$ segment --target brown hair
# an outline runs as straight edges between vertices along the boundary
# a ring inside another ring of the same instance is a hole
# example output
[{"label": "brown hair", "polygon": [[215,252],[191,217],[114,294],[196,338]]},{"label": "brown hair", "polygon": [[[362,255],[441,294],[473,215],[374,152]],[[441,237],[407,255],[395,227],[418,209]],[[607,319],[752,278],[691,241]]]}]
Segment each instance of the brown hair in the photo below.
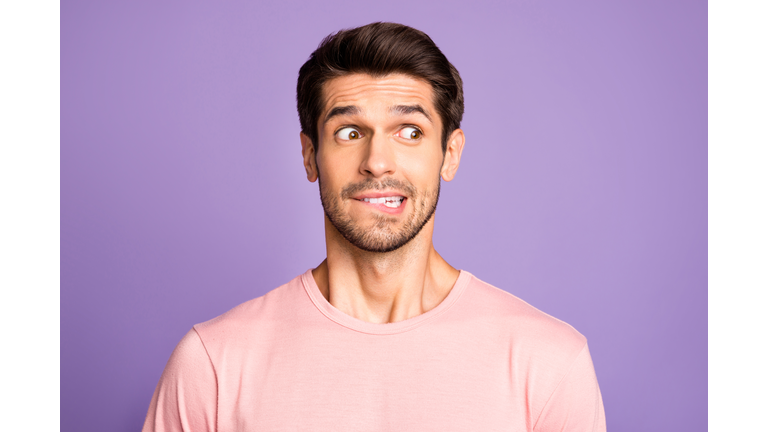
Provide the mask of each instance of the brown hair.
[{"label": "brown hair", "polygon": [[402,24],[377,22],[353,29],[343,30],[327,36],[300,69],[297,86],[297,106],[302,132],[310,138],[316,151],[318,146],[318,121],[325,103],[322,92],[323,85],[331,79],[353,73],[363,73],[378,77],[399,72],[431,83],[434,96],[433,102],[441,118],[443,126],[441,142],[443,153],[446,149],[448,137],[453,130],[459,128],[464,110],[462,82],[458,72],[434,43],[425,33]]}]

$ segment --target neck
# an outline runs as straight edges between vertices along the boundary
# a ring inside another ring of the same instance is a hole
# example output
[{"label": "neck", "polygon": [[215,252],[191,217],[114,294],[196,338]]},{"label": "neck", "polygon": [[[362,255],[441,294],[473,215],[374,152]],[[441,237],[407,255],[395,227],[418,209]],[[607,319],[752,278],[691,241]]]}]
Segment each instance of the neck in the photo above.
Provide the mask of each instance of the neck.
[{"label": "neck", "polygon": [[432,245],[433,217],[415,238],[402,247],[392,252],[380,253],[363,251],[345,240],[326,218],[326,238],[327,258],[312,273],[324,297],[337,309],[360,320],[376,323],[388,323],[400,321],[425,313],[438,305],[447,296],[460,273],[448,264],[437,252]]}]

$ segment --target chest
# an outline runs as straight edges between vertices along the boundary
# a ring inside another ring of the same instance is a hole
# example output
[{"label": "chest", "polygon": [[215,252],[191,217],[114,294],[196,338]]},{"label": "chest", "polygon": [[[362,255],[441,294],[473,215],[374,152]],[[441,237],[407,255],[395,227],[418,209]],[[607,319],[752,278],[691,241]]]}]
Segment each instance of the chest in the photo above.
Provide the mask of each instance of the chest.
[{"label": "chest", "polygon": [[293,340],[273,341],[263,353],[253,353],[240,360],[237,370],[219,370],[218,416],[219,430],[266,431],[312,430],[317,431],[396,431],[411,430],[430,431],[461,431],[472,430],[495,431],[526,430],[527,418],[525,396],[510,365],[509,347],[490,338],[439,337],[428,334],[414,334],[407,337],[364,337],[355,334],[325,340],[297,337]]}]

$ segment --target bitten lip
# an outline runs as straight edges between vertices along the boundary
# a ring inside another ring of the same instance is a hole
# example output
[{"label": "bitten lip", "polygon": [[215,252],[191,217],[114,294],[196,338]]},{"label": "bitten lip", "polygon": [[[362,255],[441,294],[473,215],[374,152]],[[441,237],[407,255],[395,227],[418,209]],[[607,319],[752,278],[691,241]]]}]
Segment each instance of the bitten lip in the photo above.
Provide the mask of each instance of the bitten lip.
[{"label": "bitten lip", "polygon": [[406,198],[406,195],[401,192],[397,191],[376,191],[374,192],[368,192],[359,194],[352,197],[353,199],[360,200],[373,198],[392,197],[401,197]]}]

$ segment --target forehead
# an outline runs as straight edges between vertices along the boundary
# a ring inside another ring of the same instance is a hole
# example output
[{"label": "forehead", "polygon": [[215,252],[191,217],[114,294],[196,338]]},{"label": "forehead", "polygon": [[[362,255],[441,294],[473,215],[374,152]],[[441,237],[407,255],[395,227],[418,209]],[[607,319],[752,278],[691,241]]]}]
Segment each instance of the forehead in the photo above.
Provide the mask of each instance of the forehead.
[{"label": "forehead", "polygon": [[335,107],[352,105],[371,109],[379,107],[388,107],[398,105],[421,105],[430,112],[434,114],[433,95],[433,90],[429,82],[401,74],[392,74],[381,77],[374,77],[370,75],[355,73],[331,79],[323,85],[324,103],[323,115]]}]

